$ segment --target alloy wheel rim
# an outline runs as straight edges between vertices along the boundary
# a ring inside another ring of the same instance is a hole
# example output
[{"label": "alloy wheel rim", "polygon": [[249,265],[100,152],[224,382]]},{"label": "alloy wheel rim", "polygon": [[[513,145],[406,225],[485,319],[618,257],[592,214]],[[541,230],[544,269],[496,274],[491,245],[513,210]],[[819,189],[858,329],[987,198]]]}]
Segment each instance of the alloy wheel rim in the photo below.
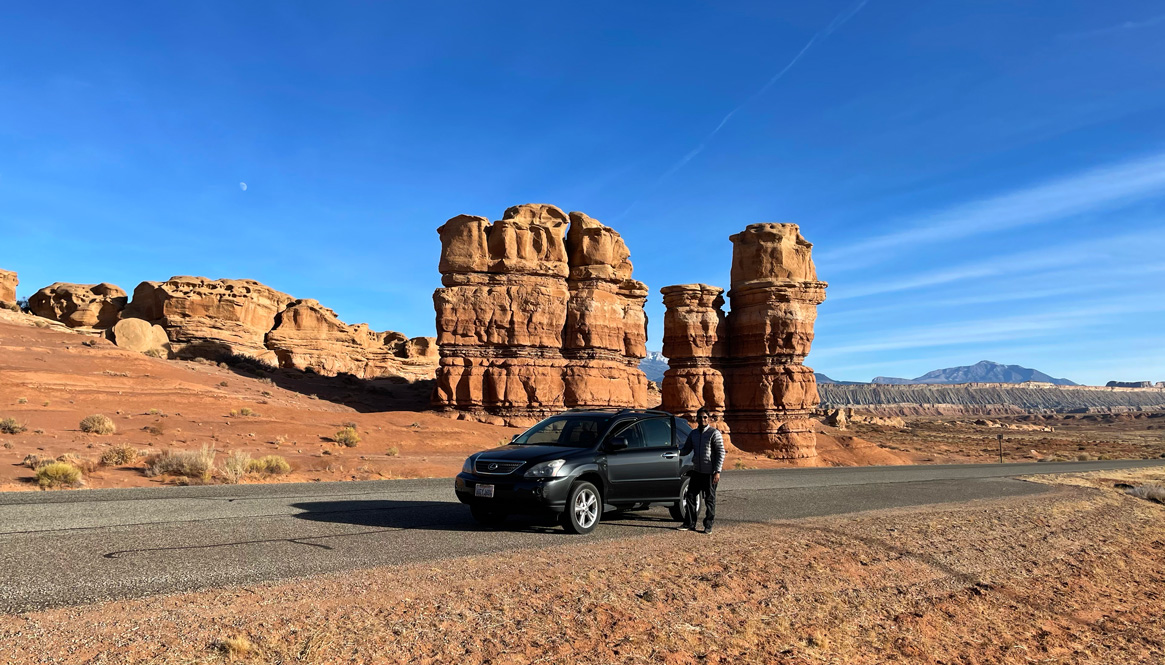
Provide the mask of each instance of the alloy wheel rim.
[{"label": "alloy wheel rim", "polygon": [[583,528],[588,528],[596,522],[598,517],[598,503],[597,498],[593,492],[589,490],[582,490],[576,497],[574,505],[574,510],[576,522]]}]

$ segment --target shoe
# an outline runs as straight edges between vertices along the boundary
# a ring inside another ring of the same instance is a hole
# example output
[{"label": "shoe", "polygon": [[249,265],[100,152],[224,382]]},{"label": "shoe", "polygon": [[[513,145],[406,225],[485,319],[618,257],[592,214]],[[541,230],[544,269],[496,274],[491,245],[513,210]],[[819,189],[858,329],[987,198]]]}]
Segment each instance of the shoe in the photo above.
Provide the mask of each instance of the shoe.
[{"label": "shoe", "polygon": [[708,526],[710,527],[705,527],[701,533],[708,534],[712,533],[712,527]]},{"label": "shoe", "polygon": [[693,531],[694,527],[686,525],[682,525],[678,527],[677,526],[675,530],[680,531]]}]

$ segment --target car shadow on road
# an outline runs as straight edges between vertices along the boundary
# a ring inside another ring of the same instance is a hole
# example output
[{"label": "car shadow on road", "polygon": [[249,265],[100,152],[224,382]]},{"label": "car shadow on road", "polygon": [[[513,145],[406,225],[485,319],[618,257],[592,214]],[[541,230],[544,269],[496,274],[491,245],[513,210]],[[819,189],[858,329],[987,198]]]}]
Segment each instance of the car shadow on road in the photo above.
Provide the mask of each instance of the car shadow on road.
[{"label": "car shadow on road", "polygon": [[[475,532],[506,531],[537,533],[563,533],[556,519],[549,515],[511,515],[502,523],[496,526],[480,525],[471,515],[468,506],[448,502],[377,500],[339,500],[296,503],[291,506],[303,512],[293,514],[295,518],[309,521],[388,529],[412,529]],[[627,512],[605,512],[602,524],[629,527],[652,528],[672,528],[675,523],[663,513]]]},{"label": "car shadow on road", "polygon": [[292,516],[303,520],[387,529],[411,529],[474,532],[505,531],[546,532],[561,531],[552,516],[520,515],[512,516],[497,527],[483,526],[473,519],[467,506],[449,502],[377,500],[339,500],[296,503],[291,506],[303,511]]}]

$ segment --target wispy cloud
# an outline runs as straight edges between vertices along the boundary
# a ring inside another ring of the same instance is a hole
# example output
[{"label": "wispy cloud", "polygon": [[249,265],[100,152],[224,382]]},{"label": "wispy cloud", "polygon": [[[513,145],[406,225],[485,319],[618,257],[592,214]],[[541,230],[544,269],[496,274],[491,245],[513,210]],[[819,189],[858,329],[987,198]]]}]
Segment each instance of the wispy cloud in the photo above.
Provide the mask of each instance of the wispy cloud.
[{"label": "wispy cloud", "polygon": [[901,349],[912,349],[1028,339],[1071,330],[1080,330],[1110,324],[1120,315],[1149,313],[1165,311],[1165,302],[1135,298],[1122,302],[1100,301],[1072,309],[1009,317],[952,322],[906,329],[878,339],[869,339],[868,333],[860,343],[815,348],[813,354],[818,359],[861,353],[880,352]]},{"label": "wispy cloud", "polygon": [[[851,19],[867,5],[870,0],[859,0],[834,18],[827,26],[816,33],[805,43],[792,59],[771,77],[756,91],[725,114],[719,123],[694,147],[657,178],[651,188],[653,190],[685,166],[701,153],[738,112],[762,96],[788,73],[815,44],[825,39]],[[617,217],[621,218],[629,212],[640,202],[636,200],[622,213]]]},{"label": "wispy cloud", "polygon": [[978,235],[1049,222],[1073,216],[1117,207],[1165,195],[1165,153],[1097,168],[1005,194],[974,201],[917,218],[904,220],[898,224],[903,230],[869,238],[844,247],[822,252],[817,257],[820,263],[836,263],[835,271],[889,260],[902,250],[924,245],[950,242]]},{"label": "wispy cloud", "polygon": [[1128,21],[1115,25],[1093,30],[1071,33],[1066,33],[1058,36],[1062,39],[1080,39],[1119,33],[1161,25],[1165,25],[1165,14],[1138,21]]}]

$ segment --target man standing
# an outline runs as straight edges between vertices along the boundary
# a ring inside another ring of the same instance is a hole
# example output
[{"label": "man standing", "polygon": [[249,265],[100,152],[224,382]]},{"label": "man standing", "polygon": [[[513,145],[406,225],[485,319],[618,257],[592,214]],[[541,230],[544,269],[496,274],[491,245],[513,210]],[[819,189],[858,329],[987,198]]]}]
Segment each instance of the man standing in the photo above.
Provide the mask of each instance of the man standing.
[{"label": "man standing", "polygon": [[681,455],[693,454],[694,471],[689,482],[685,498],[685,510],[684,523],[677,530],[686,531],[695,529],[699,506],[698,499],[702,497],[705,507],[704,534],[712,531],[715,514],[716,488],[719,481],[725,454],[722,434],[715,428],[708,424],[708,414],[705,408],[700,408],[696,414],[697,428],[690,433],[683,447]]}]

